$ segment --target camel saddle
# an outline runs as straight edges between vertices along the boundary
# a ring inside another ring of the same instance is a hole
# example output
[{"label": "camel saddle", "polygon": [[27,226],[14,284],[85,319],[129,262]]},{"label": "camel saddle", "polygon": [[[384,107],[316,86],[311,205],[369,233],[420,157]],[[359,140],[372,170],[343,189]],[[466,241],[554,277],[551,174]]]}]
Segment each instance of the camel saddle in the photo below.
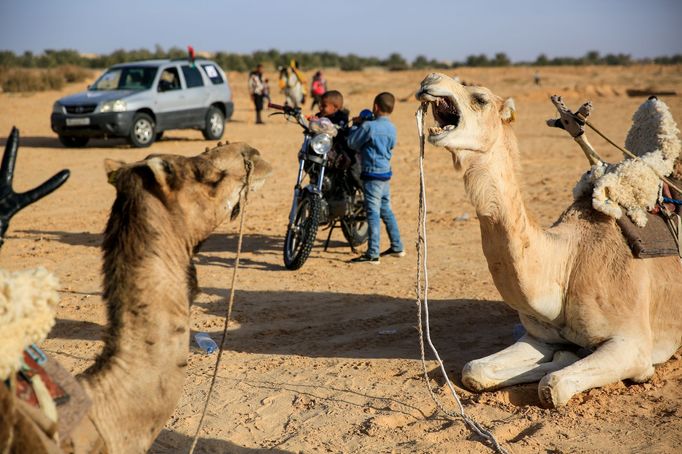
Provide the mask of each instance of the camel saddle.
[{"label": "camel saddle", "polygon": [[[635,258],[646,258],[682,255],[682,206],[669,203],[663,203],[652,212],[647,213],[648,221],[645,227],[641,228],[635,225],[627,215],[622,216],[617,222]],[[664,183],[663,194],[668,198],[678,200],[682,199],[682,195]],[[681,182],[676,180],[677,185]]]},{"label": "camel saddle", "polygon": [[[59,447],[59,441],[70,440],[73,430],[87,414],[92,403],[82,387],[71,374],[56,361],[43,354],[40,350],[36,349],[40,353],[41,359],[30,353],[24,352],[23,365],[14,378],[15,398],[11,400],[8,386],[0,386],[0,399],[11,427],[15,426],[15,444],[12,448],[27,452],[63,452]],[[46,397],[34,384],[36,377],[39,377],[51,399],[56,406],[57,422],[53,421],[41,408],[40,402]],[[2,435],[0,437],[0,445],[4,445]]]}]

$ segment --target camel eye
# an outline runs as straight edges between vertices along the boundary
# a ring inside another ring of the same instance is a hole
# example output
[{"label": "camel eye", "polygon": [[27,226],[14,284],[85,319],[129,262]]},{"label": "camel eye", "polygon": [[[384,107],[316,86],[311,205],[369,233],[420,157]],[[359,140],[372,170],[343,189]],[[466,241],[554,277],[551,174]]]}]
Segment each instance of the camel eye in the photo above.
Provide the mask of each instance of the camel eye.
[{"label": "camel eye", "polygon": [[477,93],[476,93],[472,95],[472,99],[473,103],[474,104],[480,107],[482,107],[486,105],[488,101],[484,95]]}]

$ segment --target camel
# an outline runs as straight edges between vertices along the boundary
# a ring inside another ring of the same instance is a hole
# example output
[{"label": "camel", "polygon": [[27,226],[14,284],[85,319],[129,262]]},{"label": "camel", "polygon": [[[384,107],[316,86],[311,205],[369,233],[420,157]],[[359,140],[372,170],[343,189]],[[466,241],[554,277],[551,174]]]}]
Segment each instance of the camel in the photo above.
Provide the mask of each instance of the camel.
[{"label": "camel", "polygon": [[[467,388],[479,392],[517,384],[539,381],[538,393],[542,404],[548,407],[564,406],[577,393],[626,379],[643,382],[653,377],[654,365],[666,362],[682,343],[682,320],[678,315],[682,292],[682,261],[676,257],[634,259],[614,219],[593,209],[589,197],[580,198],[567,208],[550,228],[544,231],[529,215],[523,201],[515,171],[518,161],[518,144],[511,125],[516,110],[512,99],[503,100],[486,88],[462,85],[446,75],[432,73],[424,79],[415,97],[422,102],[430,103],[437,126],[429,128],[428,142],[451,152],[455,170],[462,170],[466,193],[475,207],[480,224],[483,251],[495,285],[507,305],[517,311],[526,332],[516,343],[497,353],[468,362],[463,368],[462,381]],[[593,351],[581,359],[574,353],[581,348]]]},{"label": "camel", "polygon": [[79,380],[92,402],[89,412],[72,433],[71,440],[62,441],[62,447],[79,452],[142,453],[147,451],[173,411],[182,391],[189,350],[189,308],[196,291],[196,276],[191,257],[200,244],[231,213],[235,214],[246,183],[246,166],[251,166],[251,189],[262,185],[271,168],[260,156],[258,151],[243,143],[232,143],[215,147],[191,158],[173,155],[151,155],[139,162],[128,164],[106,159],[105,165],[109,182],[115,186],[117,193],[104,234],[103,246],[104,297],[106,301],[108,322],[103,350],[94,364],[80,376]]}]

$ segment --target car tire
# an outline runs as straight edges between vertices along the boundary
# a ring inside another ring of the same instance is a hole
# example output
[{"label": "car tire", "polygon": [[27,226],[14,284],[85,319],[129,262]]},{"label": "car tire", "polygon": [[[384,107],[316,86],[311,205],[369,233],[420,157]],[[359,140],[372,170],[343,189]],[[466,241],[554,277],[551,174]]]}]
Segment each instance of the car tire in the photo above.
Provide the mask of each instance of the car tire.
[{"label": "car tire", "polygon": [[65,147],[72,148],[80,148],[86,146],[90,139],[87,137],[69,136],[59,135],[59,140]]},{"label": "car tire", "polygon": [[156,135],[154,131],[155,125],[154,120],[147,113],[137,113],[133,118],[132,124],[128,139],[131,145],[138,148],[142,148],[150,146],[154,142]]},{"label": "car tire", "polygon": [[203,130],[203,135],[206,140],[219,140],[223,136],[225,127],[225,117],[221,110],[213,106],[210,106],[206,114],[205,128]]}]

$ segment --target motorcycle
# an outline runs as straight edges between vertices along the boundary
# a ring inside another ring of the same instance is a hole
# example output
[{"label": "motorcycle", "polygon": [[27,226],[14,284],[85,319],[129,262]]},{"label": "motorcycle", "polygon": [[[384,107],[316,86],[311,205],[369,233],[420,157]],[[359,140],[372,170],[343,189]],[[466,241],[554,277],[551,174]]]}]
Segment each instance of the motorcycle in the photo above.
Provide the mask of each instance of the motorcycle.
[{"label": "motorcycle", "polygon": [[[339,136],[339,128],[326,119],[307,121],[300,108],[269,104],[269,108],[281,111],[274,114],[282,114],[290,121],[294,121],[303,128],[304,139],[298,154],[299,163],[298,172],[284,245],[284,264],[287,269],[294,270],[301,268],[310,255],[319,227],[323,226],[329,229],[324,251],[328,248],[333,230],[339,225],[344,236],[353,251],[368,240],[368,227],[362,189],[352,174],[350,166],[351,160],[343,150],[344,142]],[[307,177],[309,183],[303,184]]]}]

